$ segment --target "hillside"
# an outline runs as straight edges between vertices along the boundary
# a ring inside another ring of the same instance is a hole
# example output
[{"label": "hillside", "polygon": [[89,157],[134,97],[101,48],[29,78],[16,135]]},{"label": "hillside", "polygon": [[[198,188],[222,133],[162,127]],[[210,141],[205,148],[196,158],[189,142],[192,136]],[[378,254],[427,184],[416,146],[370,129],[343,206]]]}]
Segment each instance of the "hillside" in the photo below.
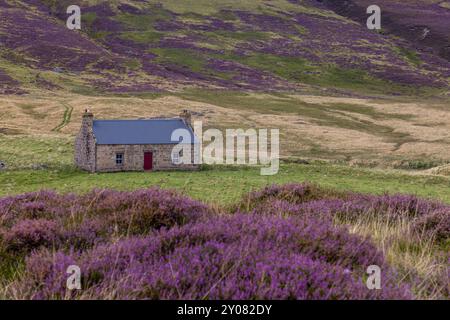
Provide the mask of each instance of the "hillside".
[{"label": "hillside", "polygon": [[[382,6],[386,13],[386,25],[382,32],[369,31],[365,25],[366,0],[345,1],[346,6],[334,1],[293,0],[253,1],[212,0],[180,1],[77,1],[82,10],[82,32],[68,30],[65,25],[66,9],[74,1],[0,0],[0,93],[19,94],[35,91],[69,91],[82,94],[179,91],[188,88],[215,88],[231,90],[273,91],[344,92],[400,94],[405,93],[445,93],[449,89],[450,66],[448,51],[450,23],[449,1],[383,1]],[[429,36],[421,41],[417,35],[429,28]]]},{"label": "hillside", "polygon": [[[398,36],[411,42],[415,49],[422,52],[428,52],[439,56],[450,61],[450,23],[449,16],[450,2],[437,0],[405,1],[382,0],[376,2],[383,9],[383,25],[384,31]],[[345,1],[335,1],[327,0],[323,1],[327,8],[334,10],[336,13],[349,18],[358,22],[364,24],[366,20],[365,9],[374,2],[369,0]]]}]

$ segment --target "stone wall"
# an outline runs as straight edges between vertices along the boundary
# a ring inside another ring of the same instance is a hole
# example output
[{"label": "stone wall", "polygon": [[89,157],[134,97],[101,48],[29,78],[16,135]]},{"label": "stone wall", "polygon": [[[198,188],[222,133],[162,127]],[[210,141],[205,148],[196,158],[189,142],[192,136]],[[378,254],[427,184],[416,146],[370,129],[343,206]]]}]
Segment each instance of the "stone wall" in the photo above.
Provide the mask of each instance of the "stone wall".
[{"label": "stone wall", "polygon": [[82,124],[79,132],[76,138],[75,143],[75,150],[74,157],[75,165],[79,168],[91,172],[95,172],[96,154],[96,144],[94,135],[92,127],[93,125],[93,115],[90,113],[85,113],[83,116]]},{"label": "stone wall", "polygon": [[[170,144],[164,144],[160,145],[97,145],[96,164],[96,171],[99,172],[135,171],[144,171],[144,152],[153,152],[153,171],[164,170],[193,170],[198,169],[198,165],[188,164],[175,165],[172,162],[171,156],[174,145]],[[116,153],[123,153],[123,165],[116,165]],[[194,154],[194,148],[192,145],[192,157]]]}]

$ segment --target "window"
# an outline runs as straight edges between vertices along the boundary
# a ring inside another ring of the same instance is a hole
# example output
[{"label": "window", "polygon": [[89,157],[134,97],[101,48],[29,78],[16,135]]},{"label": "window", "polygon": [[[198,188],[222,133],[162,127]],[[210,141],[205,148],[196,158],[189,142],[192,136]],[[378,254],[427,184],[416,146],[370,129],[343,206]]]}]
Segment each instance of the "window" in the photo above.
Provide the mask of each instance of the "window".
[{"label": "window", "polygon": [[116,165],[122,165],[124,160],[124,156],[123,153],[117,153],[116,156]]},{"label": "window", "polygon": [[178,152],[175,152],[177,151],[172,152],[172,163],[177,165],[180,164],[181,164],[181,159],[179,158],[183,156],[183,152],[182,150]]}]

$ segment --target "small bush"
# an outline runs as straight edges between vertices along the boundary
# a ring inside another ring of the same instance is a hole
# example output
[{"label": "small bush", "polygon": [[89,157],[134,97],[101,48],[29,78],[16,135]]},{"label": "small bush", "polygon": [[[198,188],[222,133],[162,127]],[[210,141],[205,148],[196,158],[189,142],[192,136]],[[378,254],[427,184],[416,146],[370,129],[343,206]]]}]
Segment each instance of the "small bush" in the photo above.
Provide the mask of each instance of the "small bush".
[{"label": "small bush", "polygon": [[330,190],[326,190],[310,183],[304,183],[302,184],[270,185],[259,191],[255,191],[250,193],[243,197],[243,199],[235,210],[246,211],[250,211],[259,205],[263,205],[269,203],[273,200],[283,200],[295,204],[299,204],[319,199],[330,198],[341,196],[341,194]]},{"label": "small bush", "polygon": [[438,243],[449,245],[450,239],[450,209],[442,209],[423,216],[418,219],[417,220],[414,225],[414,231],[419,234],[422,232],[424,232],[430,236],[435,238]]}]

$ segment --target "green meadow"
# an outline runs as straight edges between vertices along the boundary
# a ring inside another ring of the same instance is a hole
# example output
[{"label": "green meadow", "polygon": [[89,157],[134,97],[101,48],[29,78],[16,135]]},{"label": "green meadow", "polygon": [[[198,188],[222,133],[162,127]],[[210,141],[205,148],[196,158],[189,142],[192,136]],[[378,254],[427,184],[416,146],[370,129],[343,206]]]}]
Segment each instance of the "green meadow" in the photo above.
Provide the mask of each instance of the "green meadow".
[{"label": "green meadow", "polygon": [[0,196],[36,191],[42,189],[53,189],[63,193],[70,192],[83,193],[95,188],[109,188],[121,190],[133,190],[157,186],[162,188],[175,189],[185,194],[208,203],[221,206],[230,204],[238,200],[244,193],[261,188],[266,185],[310,181],[326,187],[330,187],[338,190],[377,194],[390,193],[401,193],[414,194],[422,197],[438,199],[450,203],[450,178],[424,175],[412,175],[404,172],[392,170],[386,171],[374,169],[353,168],[348,166],[334,165],[327,163],[315,162],[311,164],[303,164],[285,163],[280,166],[279,173],[273,176],[261,176],[259,168],[253,167],[205,166],[198,172],[154,172],[148,173],[134,172],[91,174],[79,171],[70,167],[55,169],[42,169],[38,170],[26,169],[5,171],[0,173]]}]

